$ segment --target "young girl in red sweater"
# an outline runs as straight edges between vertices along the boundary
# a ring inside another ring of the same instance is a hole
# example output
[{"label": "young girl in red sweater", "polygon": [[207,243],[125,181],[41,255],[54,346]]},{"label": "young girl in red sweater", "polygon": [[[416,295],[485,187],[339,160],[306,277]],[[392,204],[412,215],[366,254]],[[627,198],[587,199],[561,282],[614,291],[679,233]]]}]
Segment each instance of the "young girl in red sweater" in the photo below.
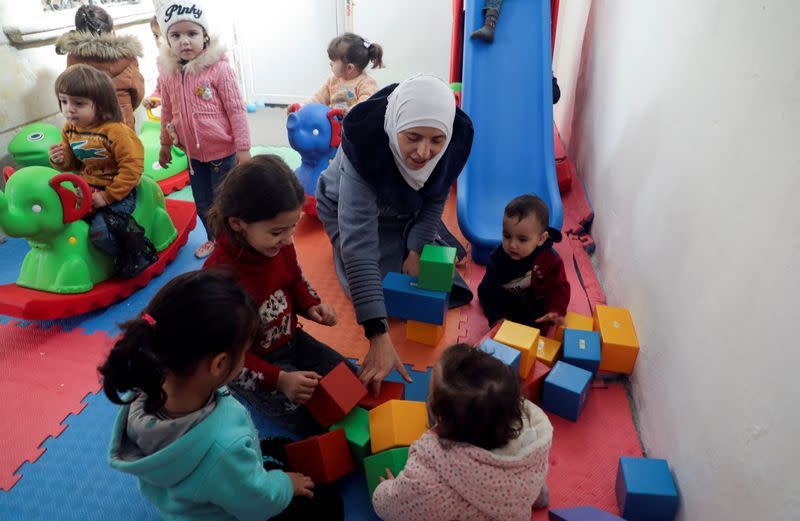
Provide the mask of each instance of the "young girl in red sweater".
[{"label": "young girl in red sweater", "polygon": [[293,238],[304,200],[304,192],[294,174],[281,158],[271,155],[259,155],[233,169],[220,186],[209,214],[209,223],[217,241],[215,250],[205,263],[204,268],[222,268],[232,271],[235,278],[248,292],[258,305],[263,324],[264,340],[247,354],[244,372],[231,387],[263,414],[274,419],[296,433],[311,433],[320,429],[305,409],[296,407],[309,399],[321,377],[345,359],[338,353],[306,333],[298,323],[297,314],[328,327],[336,324],[336,313],[330,305],[324,304],[303,276],[293,244]]}]

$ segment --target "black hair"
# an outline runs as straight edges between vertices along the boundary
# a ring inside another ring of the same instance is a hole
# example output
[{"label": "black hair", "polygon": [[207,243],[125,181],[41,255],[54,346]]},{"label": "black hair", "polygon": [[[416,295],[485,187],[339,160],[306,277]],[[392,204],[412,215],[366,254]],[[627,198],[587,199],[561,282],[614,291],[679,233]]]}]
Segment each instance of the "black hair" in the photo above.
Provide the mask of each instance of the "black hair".
[{"label": "black hair", "polygon": [[260,320],[256,307],[249,295],[229,277],[219,272],[205,270],[185,273],[172,280],[161,289],[143,311],[142,317],[121,324],[122,336],[116,343],[99,371],[104,377],[103,385],[106,396],[115,404],[131,403],[119,395],[131,391],[141,391],[146,397],[144,408],[147,413],[154,413],[164,405],[167,397],[162,387],[168,372],[183,376],[191,375],[204,358],[227,352],[235,360],[259,338]]},{"label": "black hair", "polygon": [[457,344],[447,348],[436,367],[432,391],[429,397],[429,408],[437,423],[439,438],[468,443],[489,450],[504,446],[522,432],[524,408],[519,376],[515,370],[490,354],[466,344]]},{"label": "black hair", "polygon": [[538,196],[529,194],[519,196],[511,200],[505,208],[504,216],[508,218],[515,218],[519,221],[533,214],[545,230],[549,225],[549,209],[546,203]]},{"label": "black hair", "polygon": [[208,221],[214,236],[226,234],[240,246],[246,246],[246,240],[230,227],[229,218],[236,217],[247,223],[252,223],[272,219],[280,213],[295,210],[301,207],[305,200],[304,191],[295,174],[281,158],[275,155],[256,155],[250,160],[236,166],[225,178],[220,185],[208,214]]},{"label": "black hair", "polygon": [[363,71],[371,61],[372,63],[372,68],[383,68],[383,48],[378,44],[369,42],[362,37],[352,33],[345,33],[332,39],[328,47],[327,52],[328,56],[331,61],[341,60],[345,64],[353,64],[359,71]]},{"label": "black hair", "polygon": [[77,30],[92,33],[97,35],[113,31],[114,27],[113,18],[103,8],[96,5],[83,5],[76,10],[75,19],[75,25]]}]

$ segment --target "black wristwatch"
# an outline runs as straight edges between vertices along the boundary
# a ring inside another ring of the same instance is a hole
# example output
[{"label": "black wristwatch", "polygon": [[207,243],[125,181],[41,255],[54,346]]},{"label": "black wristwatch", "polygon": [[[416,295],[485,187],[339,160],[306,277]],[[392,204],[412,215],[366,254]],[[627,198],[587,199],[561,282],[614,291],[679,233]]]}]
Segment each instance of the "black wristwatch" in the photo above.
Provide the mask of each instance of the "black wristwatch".
[{"label": "black wristwatch", "polygon": [[365,335],[367,339],[371,339],[376,336],[389,332],[389,326],[388,321],[384,318],[374,318],[366,321],[362,324],[364,329]]}]

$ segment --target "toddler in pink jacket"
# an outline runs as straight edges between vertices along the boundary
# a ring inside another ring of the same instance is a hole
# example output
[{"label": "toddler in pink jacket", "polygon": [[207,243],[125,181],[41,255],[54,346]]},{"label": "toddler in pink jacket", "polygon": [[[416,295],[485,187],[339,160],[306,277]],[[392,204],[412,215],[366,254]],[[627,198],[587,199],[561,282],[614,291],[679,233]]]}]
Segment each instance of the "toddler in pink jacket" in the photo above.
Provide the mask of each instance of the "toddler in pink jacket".
[{"label": "toddler in pink jacket", "polygon": [[505,521],[530,521],[532,509],[546,506],[549,494],[545,482],[553,431],[550,421],[540,408],[521,397],[519,377],[515,371],[492,356],[465,344],[449,347],[432,371],[428,405],[436,425],[412,445],[404,470],[395,478],[390,474],[376,489],[372,499],[377,515],[386,521],[444,520]]},{"label": "toddler in pink jacket", "polygon": [[199,258],[207,257],[213,250],[214,244],[206,223],[207,212],[213,201],[214,191],[230,170],[237,164],[250,158],[250,138],[245,106],[223,44],[215,37],[209,37],[206,15],[200,0],[156,0],[156,16],[164,40],[159,58],[159,82],[162,100],[161,150],[159,160],[163,168],[171,162],[171,149],[176,135],[178,143],[190,159],[191,186],[199,217],[206,228],[208,240],[194,253]]}]

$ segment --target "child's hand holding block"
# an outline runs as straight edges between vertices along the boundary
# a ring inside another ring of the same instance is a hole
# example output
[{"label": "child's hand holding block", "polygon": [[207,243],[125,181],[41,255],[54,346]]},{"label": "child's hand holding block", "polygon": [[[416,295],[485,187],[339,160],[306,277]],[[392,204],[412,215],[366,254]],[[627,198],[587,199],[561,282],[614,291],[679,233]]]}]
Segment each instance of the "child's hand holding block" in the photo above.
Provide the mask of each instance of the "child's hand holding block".
[{"label": "child's hand holding block", "polygon": [[514,348],[518,350],[521,354],[519,374],[523,378],[527,377],[536,362],[536,347],[539,334],[539,330],[531,327],[506,320],[504,320],[501,326],[495,335],[494,340]]},{"label": "child's hand holding block", "polygon": [[410,445],[424,434],[429,429],[427,405],[423,402],[396,400],[391,400],[369,411],[369,419],[371,443],[371,449],[374,454],[388,449]]},{"label": "child's hand holding block", "polygon": [[594,318],[594,329],[600,333],[602,348],[602,357],[599,370],[604,371],[627,374],[632,374],[639,351],[639,343],[630,313],[625,309],[599,305],[595,307]]},{"label": "child's hand holding block", "polygon": [[305,406],[312,415],[323,427],[327,428],[345,417],[367,393],[367,389],[343,361],[320,380],[310,399],[306,402]]}]

